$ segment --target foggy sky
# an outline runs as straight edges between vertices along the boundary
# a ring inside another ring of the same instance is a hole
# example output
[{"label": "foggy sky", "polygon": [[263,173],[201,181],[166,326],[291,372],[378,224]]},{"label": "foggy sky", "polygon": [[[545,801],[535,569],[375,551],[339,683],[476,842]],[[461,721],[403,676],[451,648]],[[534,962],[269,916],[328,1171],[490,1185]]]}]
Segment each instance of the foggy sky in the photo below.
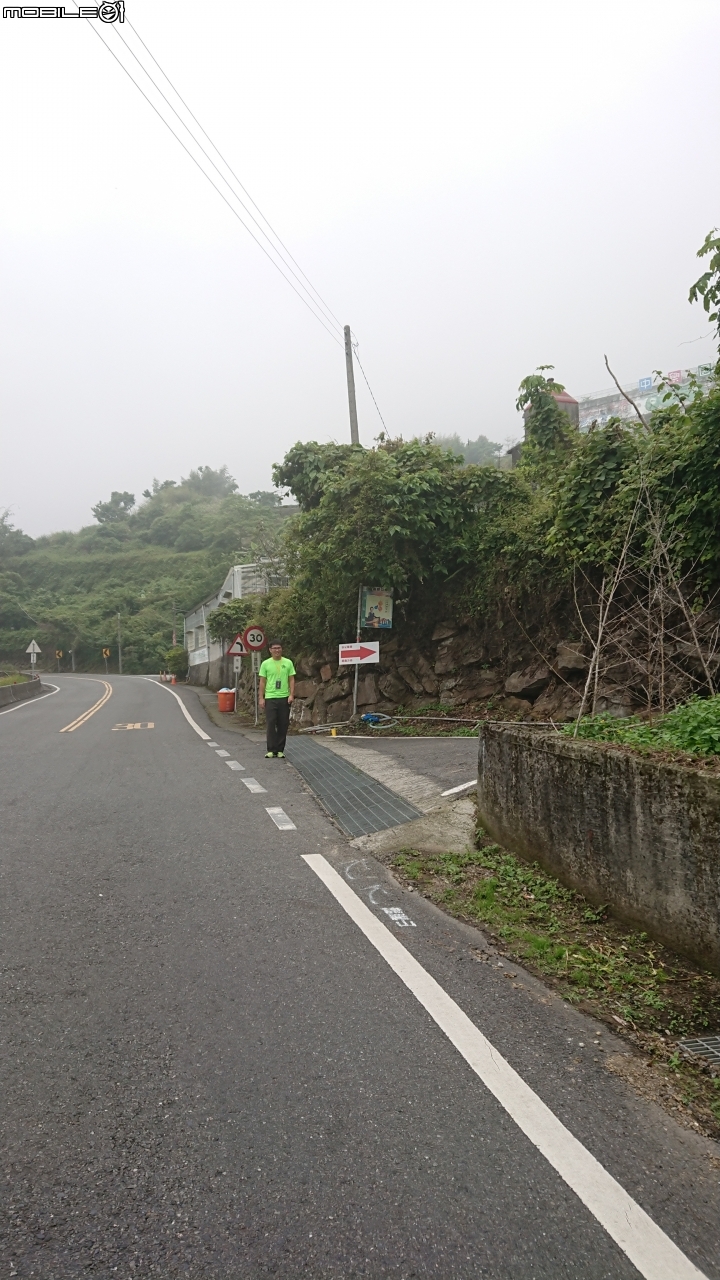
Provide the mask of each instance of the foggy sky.
[{"label": "foggy sky", "polygon": [[[389,432],[406,436],[432,431],[504,441],[522,433],[514,407],[519,379],[546,363],[575,396],[608,386],[604,351],[623,380],[709,361],[715,352],[704,311],[687,303],[687,290],[702,268],[694,253],[720,217],[720,86],[717,71],[720,13],[714,0],[604,0],[600,3],[367,0],[363,3],[223,0],[126,0],[126,14],[342,323],[350,323]],[[91,522],[90,506],[117,488],[140,494],[156,477],[177,479],[197,465],[228,465],[242,492],[271,487],[270,468],[297,439],[349,440],[344,354],[290,290],[93,33],[94,23],[0,19],[1,168],[0,505],[32,536]],[[370,445],[382,426],[358,372],[360,440]],[[132,67],[111,26],[101,32]]]}]

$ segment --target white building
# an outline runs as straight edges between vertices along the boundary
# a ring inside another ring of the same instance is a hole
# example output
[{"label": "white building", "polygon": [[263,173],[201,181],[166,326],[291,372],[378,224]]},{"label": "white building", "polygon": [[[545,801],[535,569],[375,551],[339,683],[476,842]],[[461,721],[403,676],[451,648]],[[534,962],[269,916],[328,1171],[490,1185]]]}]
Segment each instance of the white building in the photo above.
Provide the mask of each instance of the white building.
[{"label": "white building", "polygon": [[237,599],[252,595],[266,594],[269,586],[267,572],[262,565],[255,564],[233,565],[219,591],[184,615],[184,646],[188,652],[190,682],[194,684],[215,683],[214,676],[222,682],[221,662],[225,655],[223,643],[210,639],[207,632],[207,618],[214,609],[232,599]]}]

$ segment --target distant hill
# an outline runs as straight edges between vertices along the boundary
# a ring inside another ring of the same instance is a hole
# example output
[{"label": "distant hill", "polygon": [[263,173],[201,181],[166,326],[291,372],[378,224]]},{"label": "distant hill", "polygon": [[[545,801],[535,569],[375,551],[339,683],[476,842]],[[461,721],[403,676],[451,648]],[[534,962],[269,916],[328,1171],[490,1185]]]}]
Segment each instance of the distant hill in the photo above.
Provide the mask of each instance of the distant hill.
[{"label": "distant hill", "polygon": [[182,613],[216,589],[229,566],[267,554],[281,526],[298,508],[281,505],[277,494],[266,491],[243,496],[226,468],[200,467],[178,483],[154,481],[137,505],[133,494],[116,492],[93,508],[96,523],[74,532],[61,532],[34,539],[13,528],[7,514],[0,516],[0,663],[23,665],[26,646],[34,636],[42,648],[41,668],[53,670],[55,649],[63,650],[62,669],[70,670],[69,650],[74,648],[76,669],[103,670],[102,646],[112,648],[111,670],[117,670],[117,613],[121,615],[124,671],[157,670],[172,639],[173,617],[182,637]]}]

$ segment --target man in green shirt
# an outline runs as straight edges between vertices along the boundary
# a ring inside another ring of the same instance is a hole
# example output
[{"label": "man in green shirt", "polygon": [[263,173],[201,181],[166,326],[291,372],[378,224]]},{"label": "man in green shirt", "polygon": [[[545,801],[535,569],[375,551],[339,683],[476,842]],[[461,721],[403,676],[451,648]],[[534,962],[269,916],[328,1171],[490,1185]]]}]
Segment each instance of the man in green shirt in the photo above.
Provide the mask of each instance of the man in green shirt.
[{"label": "man in green shirt", "polygon": [[295,678],[295,669],[291,660],[282,656],[282,645],[280,641],[273,641],[270,645],[270,658],[263,661],[260,667],[259,707],[265,710],[267,737],[267,745],[266,758],[283,758],[290,715],[290,707],[294,700]]}]

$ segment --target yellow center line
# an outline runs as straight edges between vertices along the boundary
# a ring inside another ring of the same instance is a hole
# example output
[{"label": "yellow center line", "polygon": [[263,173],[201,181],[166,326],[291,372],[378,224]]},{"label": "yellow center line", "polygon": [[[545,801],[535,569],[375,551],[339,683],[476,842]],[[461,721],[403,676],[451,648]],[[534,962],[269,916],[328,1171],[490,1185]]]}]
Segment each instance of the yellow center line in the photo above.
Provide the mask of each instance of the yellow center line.
[{"label": "yellow center line", "polygon": [[90,708],[70,724],[61,729],[60,732],[72,732],[83,724],[108,701],[112,694],[112,687],[107,681],[101,680],[94,681],[104,685],[105,691],[102,697]]}]

